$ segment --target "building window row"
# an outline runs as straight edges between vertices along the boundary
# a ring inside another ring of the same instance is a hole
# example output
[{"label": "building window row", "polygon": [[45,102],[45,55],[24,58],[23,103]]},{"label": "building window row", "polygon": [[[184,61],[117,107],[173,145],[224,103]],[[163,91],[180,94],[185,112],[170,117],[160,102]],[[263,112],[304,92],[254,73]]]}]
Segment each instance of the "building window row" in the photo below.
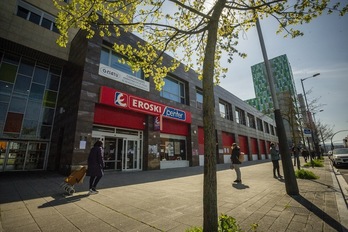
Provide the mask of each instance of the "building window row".
[{"label": "building window row", "polygon": [[23,1],[19,0],[18,2],[17,11],[16,15],[24,19],[41,26],[45,28],[54,32],[59,33],[59,31],[55,23],[55,17]]},{"label": "building window row", "polygon": [[[188,99],[186,99],[188,95],[186,92],[188,88],[188,84],[179,78],[178,78],[173,75],[167,75],[164,79],[165,84],[160,92],[160,96],[169,100],[179,103],[183,104],[187,104]],[[127,59],[119,54],[115,53],[110,47],[112,47],[104,42],[105,47],[102,47],[100,62],[102,64],[110,67],[114,69],[133,76],[143,80],[144,76],[141,70],[137,71],[138,72],[133,71],[127,63]],[[247,112],[247,119],[245,111],[237,107],[235,109],[235,114],[233,115],[232,105],[226,101],[219,99],[219,112],[221,117],[228,120],[233,121],[233,117],[235,117],[235,122],[256,129],[263,131],[262,121],[257,124],[255,121],[255,116]],[[196,88],[196,108],[201,110],[203,107],[203,90]],[[266,133],[270,133],[267,126]],[[258,128],[255,126],[258,125]]]}]

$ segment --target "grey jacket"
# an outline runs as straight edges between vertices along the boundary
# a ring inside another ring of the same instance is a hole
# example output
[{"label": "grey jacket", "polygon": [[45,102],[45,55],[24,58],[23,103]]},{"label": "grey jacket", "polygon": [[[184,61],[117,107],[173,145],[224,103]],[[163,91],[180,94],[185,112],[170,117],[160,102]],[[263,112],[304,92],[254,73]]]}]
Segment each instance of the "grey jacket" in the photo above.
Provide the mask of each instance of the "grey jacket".
[{"label": "grey jacket", "polygon": [[279,160],[280,159],[279,152],[273,147],[270,148],[271,160]]}]

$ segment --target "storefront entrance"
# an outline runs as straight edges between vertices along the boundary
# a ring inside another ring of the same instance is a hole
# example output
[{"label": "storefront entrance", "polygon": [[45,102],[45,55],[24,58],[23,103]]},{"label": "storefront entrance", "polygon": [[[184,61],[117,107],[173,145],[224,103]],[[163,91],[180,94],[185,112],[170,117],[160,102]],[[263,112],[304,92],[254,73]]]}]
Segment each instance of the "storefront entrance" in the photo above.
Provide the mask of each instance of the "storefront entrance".
[{"label": "storefront entrance", "polygon": [[102,132],[100,129],[102,127],[94,127],[100,130],[93,130],[92,135],[94,141],[99,140],[103,141],[104,153],[105,170],[135,171],[142,170],[142,131],[136,131],[126,130],[114,128],[106,128],[109,130],[105,132],[105,127]]}]

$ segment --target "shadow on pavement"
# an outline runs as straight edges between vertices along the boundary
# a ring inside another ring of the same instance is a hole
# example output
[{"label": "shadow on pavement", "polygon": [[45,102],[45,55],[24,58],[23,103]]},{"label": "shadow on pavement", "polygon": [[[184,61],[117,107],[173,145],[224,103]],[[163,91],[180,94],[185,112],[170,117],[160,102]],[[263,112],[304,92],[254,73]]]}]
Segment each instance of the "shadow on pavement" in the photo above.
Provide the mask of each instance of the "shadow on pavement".
[{"label": "shadow on pavement", "polygon": [[56,207],[54,206],[62,205],[79,201],[83,198],[90,196],[88,195],[90,194],[86,194],[71,196],[67,196],[63,194],[58,194],[54,196],[51,196],[55,199],[53,200],[45,203],[38,207],[39,208]]},{"label": "shadow on pavement", "polygon": [[241,183],[233,183],[232,186],[233,187],[239,190],[246,189],[247,188],[251,188],[247,185],[245,185]]},{"label": "shadow on pavement", "polygon": [[337,231],[347,231],[347,227],[346,229],[341,223],[337,221],[329,215],[323,211],[311,202],[307,200],[307,199],[300,195],[296,195],[298,196],[291,196],[291,197],[307,209],[318,217],[322,219],[324,221],[330,226]]}]

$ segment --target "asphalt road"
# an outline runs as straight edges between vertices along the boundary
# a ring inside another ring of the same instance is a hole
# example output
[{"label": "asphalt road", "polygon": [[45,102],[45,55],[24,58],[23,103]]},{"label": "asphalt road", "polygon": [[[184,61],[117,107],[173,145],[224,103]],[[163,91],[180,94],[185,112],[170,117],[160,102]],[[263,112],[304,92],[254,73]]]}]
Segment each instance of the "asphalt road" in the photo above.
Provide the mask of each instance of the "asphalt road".
[{"label": "asphalt road", "polygon": [[348,185],[348,166],[343,166],[338,168],[339,172],[340,172],[347,183]]}]

